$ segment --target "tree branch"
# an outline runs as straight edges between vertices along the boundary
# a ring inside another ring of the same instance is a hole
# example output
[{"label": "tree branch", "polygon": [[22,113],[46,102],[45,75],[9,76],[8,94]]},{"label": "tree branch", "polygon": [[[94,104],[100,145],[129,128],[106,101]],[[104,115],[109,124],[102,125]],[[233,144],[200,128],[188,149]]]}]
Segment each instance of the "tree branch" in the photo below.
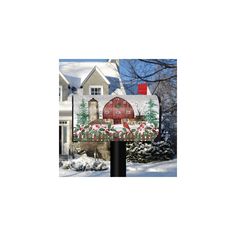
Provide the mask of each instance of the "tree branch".
[{"label": "tree branch", "polygon": [[138,78],[143,81],[148,82],[154,82],[163,81],[175,78],[177,78],[177,75],[173,75],[169,77],[164,78],[155,80],[147,80],[142,78],[144,77],[140,77],[137,75]]},{"label": "tree branch", "polygon": [[177,110],[177,104],[174,104],[174,105],[163,111],[163,113],[165,113],[169,111],[172,111],[173,109],[173,111],[176,110]]},{"label": "tree branch", "polygon": [[162,66],[166,68],[177,68],[177,65],[173,64],[169,64],[157,59],[156,60],[152,60],[148,59],[150,60],[146,59],[138,59],[138,60],[143,62],[148,63],[154,64]]}]

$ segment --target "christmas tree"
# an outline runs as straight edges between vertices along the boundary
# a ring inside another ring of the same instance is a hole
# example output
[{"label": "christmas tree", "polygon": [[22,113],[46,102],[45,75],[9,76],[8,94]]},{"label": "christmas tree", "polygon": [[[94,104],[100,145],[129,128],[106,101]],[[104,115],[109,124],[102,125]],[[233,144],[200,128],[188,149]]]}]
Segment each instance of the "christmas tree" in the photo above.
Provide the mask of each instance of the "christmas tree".
[{"label": "christmas tree", "polygon": [[88,112],[88,108],[86,103],[83,98],[82,101],[79,107],[79,113],[77,115],[77,127],[81,125],[85,125],[88,124],[89,118]]},{"label": "christmas tree", "polygon": [[156,127],[158,123],[158,113],[155,109],[156,105],[157,106],[152,99],[150,99],[147,104],[147,109],[146,113],[145,118],[146,121],[155,125]]}]

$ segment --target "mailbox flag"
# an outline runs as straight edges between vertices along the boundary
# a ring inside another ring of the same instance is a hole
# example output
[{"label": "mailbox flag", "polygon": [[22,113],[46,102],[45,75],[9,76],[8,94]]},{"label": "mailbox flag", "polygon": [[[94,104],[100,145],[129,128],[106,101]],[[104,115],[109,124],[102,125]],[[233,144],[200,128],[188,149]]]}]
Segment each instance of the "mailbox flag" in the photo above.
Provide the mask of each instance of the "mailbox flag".
[{"label": "mailbox flag", "polygon": [[143,84],[138,84],[138,94],[143,95],[147,95],[147,84],[145,83],[141,83]]}]

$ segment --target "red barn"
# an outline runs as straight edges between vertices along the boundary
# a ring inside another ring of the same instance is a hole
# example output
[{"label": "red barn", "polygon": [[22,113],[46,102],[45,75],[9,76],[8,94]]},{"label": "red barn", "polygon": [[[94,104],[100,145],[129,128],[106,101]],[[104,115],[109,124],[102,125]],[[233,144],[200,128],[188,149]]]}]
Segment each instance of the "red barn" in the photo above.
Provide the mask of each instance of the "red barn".
[{"label": "red barn", "polygon": [[125,100],[121,98],[117,97],[116,97],[112,99],[104,106],[103,113],[103,119],[112,119],[114,120],[114,124],[121,124],[121,120],[125,118],[128,119],[133,119],[134,117],[134,111],[131,105]]}]

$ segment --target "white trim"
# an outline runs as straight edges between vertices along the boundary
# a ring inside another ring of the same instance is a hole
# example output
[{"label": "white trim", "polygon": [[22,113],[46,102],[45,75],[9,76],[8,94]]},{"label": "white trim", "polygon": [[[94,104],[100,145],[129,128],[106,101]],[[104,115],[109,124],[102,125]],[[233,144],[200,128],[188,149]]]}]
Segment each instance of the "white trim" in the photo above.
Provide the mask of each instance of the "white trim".
[{"label": "white trim", "polygon": [[108,63],[112,63],[116,64],[117,67],[118,62],[116,62],[120,60],[118,59],[110,59],[109,58]]},{"label": "white trim", "polygon": [[88,75],[84,80],[81,85],[82,86],[83,86],[85,82],[89,79],[94,72],[97,71],[99,74],[108,85],[110,85],[110,82],[108,80],[97,66],[94,66],[94,67]]},{"label": "white trim", "polygon": [[[59,126],[61,130],[61,147],[62,149],[61,148],[62,155],[67,155],[69,154],[69,150],[70,136],[69,122],[65,120],[61,121],[60,123],[59,121]],[[64,131],[64,130],[64,126],[66,129],[66,137]],[[65,142],[62,141],[66,140],[65,141]]]},{"label": "white trim", "polygon": [[70,83],[69,82],[63,74],[59,71],[59,74],[64,81],[69,85]]},{"label": "white trim", "polygon": [[103,86],[97,85],[90,85],[89,88],[89,95],[93,95],[91,93],[91,89],[94,88],[101,88],[101,95],[103,95]]},{"label": "white trim", "polygon": [[62,102],[63,98],[63,92],[62,85],[59,85],[59,102]]},{"label": "white trim", "polygon": [[59,121],[65,121],[63,120],[72,121],[72,116],[59,116]]}]

